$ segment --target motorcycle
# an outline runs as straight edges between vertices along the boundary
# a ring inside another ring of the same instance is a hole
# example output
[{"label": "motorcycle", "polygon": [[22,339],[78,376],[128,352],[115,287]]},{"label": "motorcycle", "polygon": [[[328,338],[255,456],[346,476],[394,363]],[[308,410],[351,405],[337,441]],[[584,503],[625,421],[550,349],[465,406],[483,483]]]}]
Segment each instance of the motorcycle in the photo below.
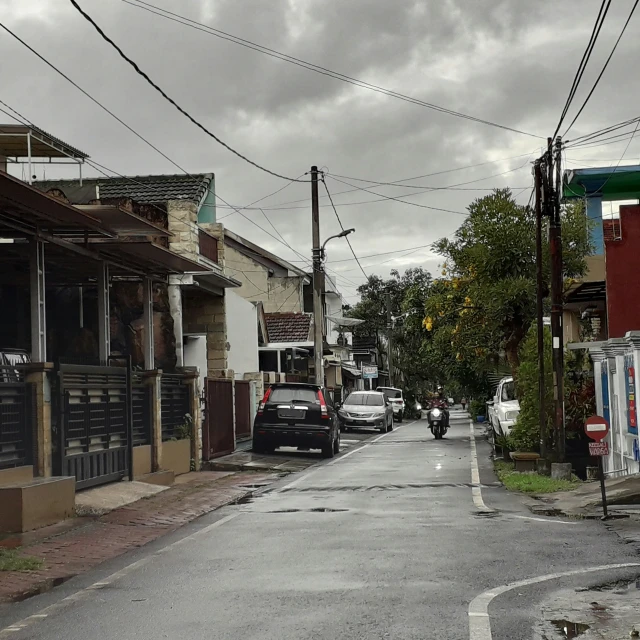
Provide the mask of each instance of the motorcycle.
[{"label": "motorcycle", "polygon": [[447,410],[438,406],[432,406],[429,410],[427,415],[429,428],[436,439],[442,439],[448,430],[449,426],[448,414]]}]

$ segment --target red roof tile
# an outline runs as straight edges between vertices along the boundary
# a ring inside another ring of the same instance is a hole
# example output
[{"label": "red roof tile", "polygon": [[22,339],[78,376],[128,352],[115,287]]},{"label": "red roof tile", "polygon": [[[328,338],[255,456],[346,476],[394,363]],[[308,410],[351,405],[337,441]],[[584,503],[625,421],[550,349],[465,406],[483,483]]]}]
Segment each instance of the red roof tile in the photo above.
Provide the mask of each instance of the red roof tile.
[{"label": "red roof tile", "polygon": [[265,318],[267,329],[269,343],[280,342],[305,342],[310,341],[311,315],[302,313],[266,313]]}]

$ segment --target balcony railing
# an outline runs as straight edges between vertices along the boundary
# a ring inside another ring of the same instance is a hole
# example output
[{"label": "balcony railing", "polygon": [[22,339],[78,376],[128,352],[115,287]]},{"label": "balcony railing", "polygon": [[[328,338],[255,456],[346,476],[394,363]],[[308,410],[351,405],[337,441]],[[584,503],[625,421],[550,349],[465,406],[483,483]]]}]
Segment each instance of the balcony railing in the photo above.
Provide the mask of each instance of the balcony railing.
[{"label": "balcony railing", "polygon": [[199,251],[200,255],[218,264],[218,240],[214,237],[202,230],[199,230]]}]

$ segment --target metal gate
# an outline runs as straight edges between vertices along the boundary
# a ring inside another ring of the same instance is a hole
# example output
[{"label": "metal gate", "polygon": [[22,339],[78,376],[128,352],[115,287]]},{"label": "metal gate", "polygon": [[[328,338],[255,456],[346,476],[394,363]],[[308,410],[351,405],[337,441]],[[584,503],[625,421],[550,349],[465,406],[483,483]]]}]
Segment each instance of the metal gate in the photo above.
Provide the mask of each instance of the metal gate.
[{"label": "metal gate", "polygon": [[205,382],[206,396],[206,404],[203,434],[203,460],[209,460],[230,453],[235,449],[235,443],[233,419],[234,406],[233,397],[233,381],[225,379],[211,379],[207,378]]},{"label": "metal gate", "polygon": [[250,438],[252,434],[251,415],[251,381],[235,381],[235,414],[236,428],[235,432],[237,441]]},{"label": "metal gate", "polygon": [[58,367],[58,384],[56,422],[56,461],[55,472],[59,475],[76,476],[76,487],[80,489],[122,479],[128,474],[131,468],[132,446],[132,394],[130,368],[124,367],[62,365]]},{"label": "metal gate", "polygon": [[34,409],[33,405],[34,397],[32,385],[25,383],[21,373],[12,367],[0,366],[0,469],[9,468],[32,464],[32,441]]}]

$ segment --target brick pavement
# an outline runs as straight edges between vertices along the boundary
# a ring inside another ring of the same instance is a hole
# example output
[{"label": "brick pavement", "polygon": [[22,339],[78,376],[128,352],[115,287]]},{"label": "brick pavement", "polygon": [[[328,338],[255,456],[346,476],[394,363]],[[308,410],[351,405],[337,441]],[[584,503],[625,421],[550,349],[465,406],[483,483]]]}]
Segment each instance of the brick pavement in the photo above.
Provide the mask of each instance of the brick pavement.
[{"label": "brick pavement", "polygon": [[40,570],[27,572],[0,572],[0,603],[21,600],[45,591],[104,562],[156,539],[207,513],[234,502],[252,493],[256,484],[267,484],[276,480],[277,475],[244,472],[213,479],[204,474],[190,482],[175,485],[168,490],[118,509],[98,518],[79,518],[74,528],[60,532],[60,527],[26,534],[24,546],[20,547],[20,553],[44,559],[44,565]]}]

